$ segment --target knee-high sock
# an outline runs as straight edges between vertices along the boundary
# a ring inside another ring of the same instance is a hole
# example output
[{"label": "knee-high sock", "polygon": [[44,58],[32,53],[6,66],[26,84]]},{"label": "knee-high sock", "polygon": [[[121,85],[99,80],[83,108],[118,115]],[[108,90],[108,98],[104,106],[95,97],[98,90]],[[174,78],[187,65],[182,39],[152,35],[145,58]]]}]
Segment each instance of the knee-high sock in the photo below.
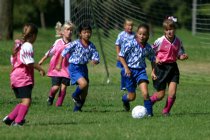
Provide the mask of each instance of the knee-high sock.
[{"label": "knee-high sock", "polygon": [[66,90],[60,90],[56,104],[56,106],[62,106],[62,104],[66,94]]},{"label": "knee-high sock", "polygon": [[144,105],[147,110],[147,114],[153,116],[153,111],[152,104],[151,100],[144,100]]},{"label": "knee-high sock", "polygon": [[25,105],[21,104],[20,105],[20,106],[17,117],[15,119],[15,123],[20,123],[24,120],[26,115],[28,111],[28,109],[29,107]]},{"label": "knee-high sock", "polygon": [[12,109],[12,113],[11,111],[10,114],[8,116],[10,120],[13,120],[17,117],[20,106],[20,104],[17,104],[13,110]]},{"label": "knee-high sock", "polygon": [[151,97],[150,95],[150,99],[153,104],[157,101],[159,100],[158,97],[157,93],[155,92]]},{"label": "knee-high sock", "polygon": [[175,101],[176,97],[173,98],[169,97],[168,96],[166,103],[166,104],[162,112],[162,113],[166,114],[164,113],[169,113]]},{"label": "knee-high sock", "polygon": [[126,87],[126,82],[125,81],[126,79],[124,75],[124,73],[121,69],[121,90]]},{"label": "knee-high sock", "polygon": [[50,97],[54,98],[56,94],[56,91],[52,86],[49,93],[49,97]]},{"label": "knee-high sock", "polygon": [[129,102],[129,99],[127,97],[128,94],[124,94],[122,97],[122,101],[125,102]]},{"label": "knee-high sock", "polygon": [[79,88],[79,87],[78,85],[75,91],[72,95],[74,97],[80,97],[78,96],[82,93],[82,89]]}]

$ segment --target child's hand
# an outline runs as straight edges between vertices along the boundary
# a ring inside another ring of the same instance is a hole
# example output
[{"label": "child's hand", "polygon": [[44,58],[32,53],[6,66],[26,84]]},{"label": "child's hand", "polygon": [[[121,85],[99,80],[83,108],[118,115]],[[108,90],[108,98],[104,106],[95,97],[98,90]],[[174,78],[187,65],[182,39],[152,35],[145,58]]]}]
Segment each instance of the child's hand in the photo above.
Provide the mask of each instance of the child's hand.
[{"label": "child's hand", "polygon": [[185,60],[188,59],[188,55],[187,54],[184,54],[180,55],[179,59],[181,60]]},{"label": "child's hand", "polygon": [[151,75],[151,76],[154,81],[155,79],[156,81],[157,77],[155,73],[153,69]]},{"label": "child's hand", "polygon": [[159,65],[163,64],[161,63],[163,62],[158,59],[158,58],[156,58],[156,62],[155,63]]},{"label": "child's hand", "polygon": [[125,75],[129,77],[131,76],[131,72],[129,68],[125,68]]},{"label": "child's hand", "polygon": [[93,60],[92,59],[91,64],[96,65],[100,62]]},{"label": "child's hand", "polygon": [[61,65],[57,64],[59,65],[56,65],[56,70],[59,71],[61,70]]},{"label": "child's hand", "polygon": [[45,76],[45,71],[44,70],[40,70],[39,72],[41,76]]}]

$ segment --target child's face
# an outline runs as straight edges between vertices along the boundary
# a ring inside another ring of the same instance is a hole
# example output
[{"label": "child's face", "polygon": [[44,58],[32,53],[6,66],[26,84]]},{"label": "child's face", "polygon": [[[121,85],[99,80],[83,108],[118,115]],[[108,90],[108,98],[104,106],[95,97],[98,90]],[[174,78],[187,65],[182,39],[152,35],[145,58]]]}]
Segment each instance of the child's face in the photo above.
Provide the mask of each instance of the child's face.
[{"label": "child's face", "polygon": [[166,38],[171,39],[173,39],[175,35],[175,28],[169,27],[168,27],[164,29],[164,31]]},{"label": "child's face", "polygon": [[144,44],[146,43],[149,38],[149,33],[147,29],[143,27],[141,27],[141,29],[140,27],[136,33],[136,38],[139,43]]},{"label": "child's face", "polygon": [[74,30],[70,27],[66,27],[68,28],[64,28],[63,33],[63,37],[67,39],[71,39],[73,31]]},{"label": "child's face", "polygon": [[129,33],[131,33],[133,28],[133,22],[131,22],[127,21],[124,25],[124,30]]},{"label": "child's face", "polygon": [[91,36],[91,31],[89,30],[82,30],[80,33],[80,37],[82,40],[89,41],[89,40]]}]

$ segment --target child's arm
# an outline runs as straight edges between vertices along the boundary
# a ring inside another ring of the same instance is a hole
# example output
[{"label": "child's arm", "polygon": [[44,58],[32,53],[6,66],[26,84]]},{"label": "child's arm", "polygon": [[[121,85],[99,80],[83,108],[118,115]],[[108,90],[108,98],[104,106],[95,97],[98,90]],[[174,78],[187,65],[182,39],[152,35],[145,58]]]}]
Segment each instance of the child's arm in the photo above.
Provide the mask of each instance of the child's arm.
[{"label": "child's arm", "polygon": [[33,65],[34,69],[38,70],[42,77],[43,76],[45,75],[45,71],[39,64],[35,63]]},{"label": "child's arm", "polygon": [[116,45],[116,50],[117,56],[117,60],[120,61],[120,59],[118,55],[120,51],[120,49],[119,45]]},{"label": "child's arm", "polygon": [[156,63],[155,62],[151,62],[152,69],[151,76],[154,81],[155,79],[156,81],[157,77],[155,73],[155,68],[154,70]]},{"label": "child's arm", "polygon": [[56,66],[56,70],[60,71],[62,67],[62,63],[64,58],[61,54],[60,56]]},{"label": "child's arm", "polygon": [[122,64],[125,70],[126,77],[127,76],[131,76],[131,72],[124,58],[120,56],[119,57],[120,61]]},{"label": "child's arm", "polygon": [[39,63],[37,64],[42,65],[42,63],[49,57],[46,55],[43,57],[42,58],[39,62]]}]

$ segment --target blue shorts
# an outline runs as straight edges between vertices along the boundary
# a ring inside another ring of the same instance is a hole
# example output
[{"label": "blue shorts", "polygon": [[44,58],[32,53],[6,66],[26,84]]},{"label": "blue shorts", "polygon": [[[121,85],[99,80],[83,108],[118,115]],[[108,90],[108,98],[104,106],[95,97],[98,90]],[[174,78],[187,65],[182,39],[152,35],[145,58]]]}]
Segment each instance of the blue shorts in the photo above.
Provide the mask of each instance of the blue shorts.
[{"label": "blue shorts", "polygon": [[[126,88],[128,92],[132,92],[135,93],[137,85],[138,85],[142,82],[144,82],[149,83],[148,78],[146,71],[146,69],[135,69],[129,68],[131,72],[131,76],[130,77],[126,76],[125,75],[126,84]],[[122,71],[125,73],[125,70]]]},{"label": "blue shorts", "polygon": [[116,65],[118,68],[123,69],[124,68],[121,62],[119,61],[117,61]]},{"label": "blue shorts", "polygon": [[71,64],[71,62],[68,68],[70,73],[71,81],[71,83],[72,85],[77,84],[78,79],[82,78],[82,77],[86,79],[87,81],[88,82],[89,82],[88,75],[88,69],[86,64]]}]

